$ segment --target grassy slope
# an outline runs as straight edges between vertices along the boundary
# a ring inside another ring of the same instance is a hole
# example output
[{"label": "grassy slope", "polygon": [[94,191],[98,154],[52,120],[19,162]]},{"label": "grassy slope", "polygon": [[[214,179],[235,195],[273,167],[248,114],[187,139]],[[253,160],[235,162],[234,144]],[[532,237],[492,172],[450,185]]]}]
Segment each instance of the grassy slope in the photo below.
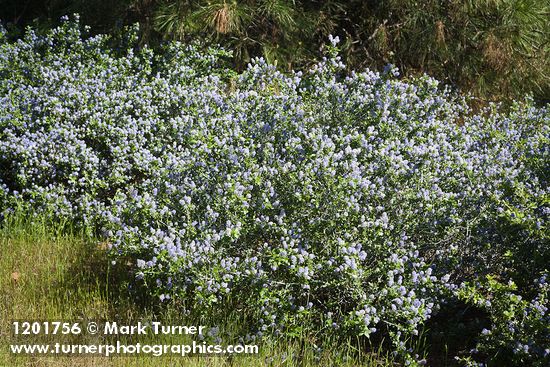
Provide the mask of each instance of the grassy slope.
[{"label": "grassy slope", "polygon": [[[109,262],[97,242],[88,240],[83,236],[49,224],[40,219],[30,220],[19,216],[8,220],[0,230],[0,341],[0,367],[31,366],[145,366],[295,366],[341,365],[350,366],[390,366],[390,362],[376,353],[359,356],[346,347],[338,346],[330,341],[324,341],[324,351],[316,357],[308,339],[289,341],[280,340],[272,345],[260,345],[260,355],[229,357],[190,357],[168,356],[159,358],[142,354],[137,357],[73,357],[15,356],[10,353],[6,342],[10,337],[12,320],[45,320],[71,321],[83,319],[125,322],[129,324],[154,319],[161,321],[163,325],[205,325],[183,318],[176,308],[171,306],[155,310],[137,305],[121,290],[120,280],[109,266]],[[156,344],[165,342],[174,343],[188,343],[192,340],[183,335],[167,340],[146,336],[132,342]],[[224,319],[222,325],[229,327],[239,323],[239,315]],[[282,355],[292,355],[295,357],[283,359]]]}]

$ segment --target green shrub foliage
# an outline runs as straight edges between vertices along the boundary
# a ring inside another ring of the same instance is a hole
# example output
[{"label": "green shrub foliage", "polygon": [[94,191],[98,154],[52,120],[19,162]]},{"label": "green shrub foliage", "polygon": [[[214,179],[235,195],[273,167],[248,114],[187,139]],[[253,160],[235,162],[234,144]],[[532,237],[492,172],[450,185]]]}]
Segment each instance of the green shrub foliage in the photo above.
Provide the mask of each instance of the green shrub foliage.
[{"label": "green shrub foliage", "polygon": [[[18,205],[77,222],[108,240],[113,261],[130,262],[135,281],[160,302],[178,301],[197,314],[211,307],[233,307],[251,320],[248,338],[276,335],[291,336],[321,330],[323,335],[389,337],[394,351],[411,364],[422,363],[411,349],[426,320],[444,303],[455,299],[489,308],[491,327],[480,335],[480,352],[471,354],[468,363],[487,362],[508,352],[520,366],[525,361],[548,362],[547,288],[549,192],[549,113],[528,101],[516,103],[507,114],[492,106],[478,115],[427,75],[404,83],[393,66],[379,73],[368,70],[346,74],[336,48],[339,39],[331,37],[325,58],[306,72],[282,73],[262,59],[255,59],[241,74],[228,69],[224,60],[231,55],[224,50],[177,43],[166,44],[161,52],[136,47],[135,31],[113,48],[108,36],[82,37],[78,22],[65,23],[41,36],[29,29],[22,39],[11,42],[0,32],[0,198],[4,216]],[[505,288],[510,280],[521,286],[518,290]],[[487,287],[479,283],[488,276],[491,281]]]}]

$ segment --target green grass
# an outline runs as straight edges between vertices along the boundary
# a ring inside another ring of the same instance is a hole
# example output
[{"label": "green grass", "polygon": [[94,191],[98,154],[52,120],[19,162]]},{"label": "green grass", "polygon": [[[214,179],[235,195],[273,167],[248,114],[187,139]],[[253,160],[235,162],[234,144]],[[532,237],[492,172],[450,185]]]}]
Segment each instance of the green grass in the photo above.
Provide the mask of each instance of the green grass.
[{"label": "green grass", "polygon": [[[127,293],[124,286],[124,264],[112,267],[101,244],[65,225],[53,224],[42,218],[17,215],[7,219],[0,229],[0,341],[0,367],[35,366],[92,366],[99,367],[138,366],[142,367],[179,366],[346,366],[387,366],[394,365],[383,352],[362,352],[350,344],[346,345],[330,340],[323,340],[322,335],[315,338],[282,339],[259,344],[259,354],[254,355],[225,357],[190,356],[186,357],[174,356],[155,357],[150,355],[98,357],[84,356],[68,356],[46,357],[38,355],[14,355],[9,352],[8,342],[11,338],[12,321],[17,320],[65,321],[92,320],[105,320],[131,324],[156,320],[165,325],[205,325],[214,324],[234,331],[242,328],[247,324],[235,310],[225,310],[213,320],[192,320],[183,316],[177,305],[161,307],[137,303]],[[187,336],[175,336],[163,337],[146,335],[126,341],[154,344],[185,344],[193,341]],[[315,352],[314,343],[322,348],[321,352]]]}]

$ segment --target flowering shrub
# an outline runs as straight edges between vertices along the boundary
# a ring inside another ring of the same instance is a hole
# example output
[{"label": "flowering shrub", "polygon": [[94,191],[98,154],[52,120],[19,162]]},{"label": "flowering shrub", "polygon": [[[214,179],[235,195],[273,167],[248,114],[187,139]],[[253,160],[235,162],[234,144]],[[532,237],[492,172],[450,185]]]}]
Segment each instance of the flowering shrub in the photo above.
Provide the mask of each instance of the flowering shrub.
[{"label": "flowering shrub", "polygon": [[34,210],[73,220],[107,237],[114,260],[131,260],[136,280],[161,301],[181,300],[188,308],[205,309],[211,305],[230,305],[251,317],[253,337],[269,334],[295,335],[313,329],[337,335],[389,335],[397,352],[411,363],[417,363],[409,348],[424,323],[446,297],[460,297],[459,283],[490,273],[529,286],[529,274],[545,272],[548,261],[549,169],[549,113],[527,102],[517,103],[508,114],[494,107],[472,115],[464,102],[426,76],[405,83],[391,66],[382,73],[368,71],[345,74],[333,38],[326,58],[308,71],[283,74],[259,58],[240,74],[225,68],[223,59],[230,55],[222,50],[170,42],[159,52],[137,47],[131,33],[118,49],[107,36],[83,37],[76,22],[68,22],[42,36],[29,30],[23,39],[11,42],[0,32],[0,197],[5,214],[21,203]]},{"label": "flowering shrub", "polygon": [[517,288],[513,282],[502,284],[492,277],[488,277],[480,284],[463,284],[457,293],[458,297],[474,307],[480,307],[489,313],[492,323],[492,328],[481,330],[481,336],[477,346],[472,352],[473,356],[462,359],[467,366],[484,366],[484,362],[476,362],[476,358],[487,361],[493,365],[518,365],[547,366],[550,362],[550,322],[548,293],[550,287],[545,275],[536,280],[537,293],[531,301],[524,300],[521,295],[516,294]]}]

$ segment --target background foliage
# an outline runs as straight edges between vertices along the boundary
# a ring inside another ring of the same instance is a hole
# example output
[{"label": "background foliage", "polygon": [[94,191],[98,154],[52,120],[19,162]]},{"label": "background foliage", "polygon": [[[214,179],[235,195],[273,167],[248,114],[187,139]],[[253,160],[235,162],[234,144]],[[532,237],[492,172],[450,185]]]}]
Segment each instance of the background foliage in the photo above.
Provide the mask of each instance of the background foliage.
[{"label": "background foliage", "polygon": [[532,92],[541,102],[550,100],[549,30],[550,0],[435,0],[413,1],[331,0],[327,1],[279,0],[125,0],[118,1],[86,0],[4,0],[0,11],[0,20],[21,27],[35,21],[43,25],[55,24],[61,15],[75,12],[80,13],[85,24],[89,24],[95,32],[114,31],[124,25],[140,22],[142,42],[156,45],[162,39],[186,39],[198,36],[223,45],[234,51],[235,63],[241,70],[254,56],[262,56],[283,69],[308,65],[319,55],[319,50],[329,34],[339,35],[344,42],[342,46],[347,64],[352,68],[368,67],[378,69],[389,63],[396,64],[405,75],[410,76],[427,73],[466,92],[471,92],[483,99],[498,99],[521,96]]}]

